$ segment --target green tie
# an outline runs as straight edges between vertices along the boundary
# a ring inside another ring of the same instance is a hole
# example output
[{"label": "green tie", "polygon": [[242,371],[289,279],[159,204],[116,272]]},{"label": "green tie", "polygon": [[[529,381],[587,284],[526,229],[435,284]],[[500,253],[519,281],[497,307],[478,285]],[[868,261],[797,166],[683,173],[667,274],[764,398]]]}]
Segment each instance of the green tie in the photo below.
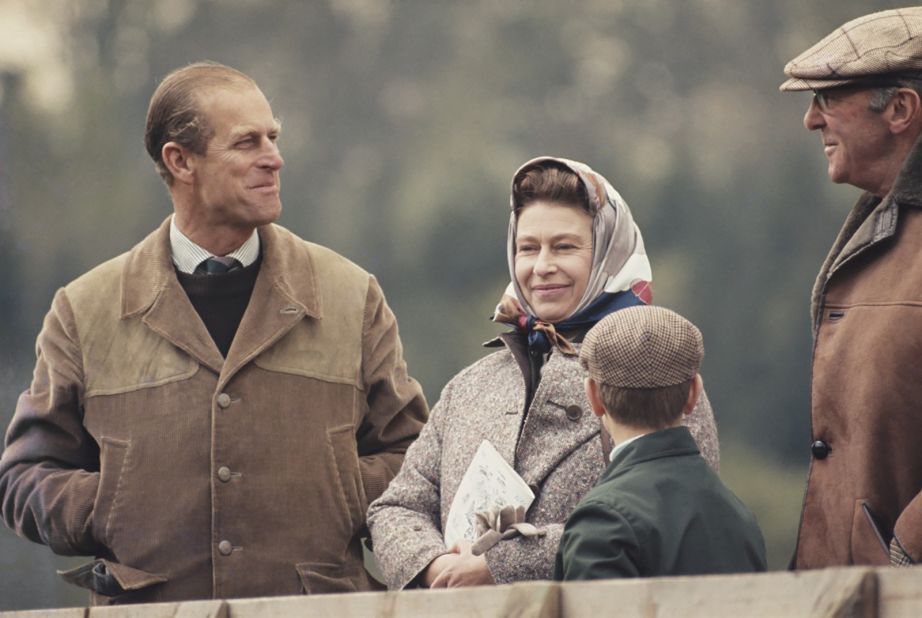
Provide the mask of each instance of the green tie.
[{"label": "green tie", "polygon": [[213,256],[205,260],[198,265],[195,270],[195,274],[200,274],[217,275],[224,274],[239,269],[241,266],[238,260],[234,258],[224,257],[215,257]]}]

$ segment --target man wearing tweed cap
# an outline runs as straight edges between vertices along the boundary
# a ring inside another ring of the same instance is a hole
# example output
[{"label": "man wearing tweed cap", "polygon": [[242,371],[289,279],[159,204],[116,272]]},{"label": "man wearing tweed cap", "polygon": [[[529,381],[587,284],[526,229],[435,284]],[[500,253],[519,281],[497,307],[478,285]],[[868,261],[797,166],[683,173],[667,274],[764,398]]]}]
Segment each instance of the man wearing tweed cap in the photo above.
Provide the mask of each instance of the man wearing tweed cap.
[{"label": "man wearing tweed cap", "polygon": [[682,416],[691,412],[702,389],[698,370],[704,352],[701,334],[693,324],[671,311],[660,307],[640,306],[619,310],[603,319],[585,335],[579,360],[588,373],[585,391],[593,410],[611,434],[616,445],[609,457],[611,462],[593,489],[579,502],[565,526],[555,564],[555,579],[571,580],[764,571],[766,567],[764,540],[754,517],[706,464],[686,427],[681,424]]},{"label": "man wearing tweed cap", "polygon": [[912,564],[922,559],[922,450],[918,447],[922,428],[922,372],[918,358],[922,342],[922,109],[922,6],[873,13],[848,22],[787,64],[782,91],[814,91],[803,120],[806,129],[818,132],[827,158],[829,180],[853,185],[865,191],[851,211],[819,273],[812,295],[814,351],[813,361],[811,462],[793,565],[800,569],[855,564]]}]

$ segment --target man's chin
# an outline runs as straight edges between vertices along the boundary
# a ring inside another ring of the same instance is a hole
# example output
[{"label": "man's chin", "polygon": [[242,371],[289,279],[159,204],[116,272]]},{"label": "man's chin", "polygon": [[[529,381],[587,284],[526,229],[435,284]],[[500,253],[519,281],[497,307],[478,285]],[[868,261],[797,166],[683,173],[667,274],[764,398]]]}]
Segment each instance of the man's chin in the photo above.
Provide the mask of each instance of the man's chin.
[{"label": "man's chin", "polygon": [[256,227],[274,222],[278,220],[282,211],[282,206],[280,202],[277,203],[263,206],[259,210],[253,222]]}]

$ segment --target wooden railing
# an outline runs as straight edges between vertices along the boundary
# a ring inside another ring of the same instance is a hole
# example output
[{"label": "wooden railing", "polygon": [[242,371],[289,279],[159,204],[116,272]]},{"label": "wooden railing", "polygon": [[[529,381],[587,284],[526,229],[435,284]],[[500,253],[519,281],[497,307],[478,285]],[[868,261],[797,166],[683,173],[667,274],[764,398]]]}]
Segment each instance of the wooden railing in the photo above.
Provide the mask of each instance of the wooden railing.
[{"label": "wooden railing", "polygon": [[397,618],[427,616],[450,617],[518,617],[557,618],[581,616],[630,618],[795,617],[862,618],[917,618],[922,616],[922,568],[901,569],[852,567],[794,573],[779,572],[757,575],[686,577],[565,583],[535,582],[499,586],[430,591],[423,590],[300,597],[279,597],[185,602],[98,608],[82,608],[0,613],[1,618],[243,618],[333,617],[340,618],[382,617]]}]

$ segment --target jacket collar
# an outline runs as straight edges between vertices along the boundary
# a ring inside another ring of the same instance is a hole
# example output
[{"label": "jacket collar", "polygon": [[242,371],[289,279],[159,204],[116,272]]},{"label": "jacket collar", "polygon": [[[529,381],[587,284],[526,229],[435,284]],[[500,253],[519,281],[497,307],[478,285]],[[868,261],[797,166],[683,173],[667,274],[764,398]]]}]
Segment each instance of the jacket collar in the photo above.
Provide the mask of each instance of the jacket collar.
[{"label": "jacket collar", "polygon": [[121,319],[139,316],[152,329],[218,373],[227,377],[286,332],[305,316],[322,319],[322,304],[314,268],[307,245],[285,229],[273,224],[258,228],[263,258],[251,298],[226,360],[222,357],[177,279],[170,252],[168,216],[161,226],[129,252],[122,274]]},{"label": "jacket collar", "polygon": [[900,207],[922,208],[922,136],[919,137],[909,153],[891,190],[883,199],[869,193],[864,193],[851,210],[823,264],[814,286],[811,305],[814,329],[817,325],[822,297],[829,279],[842,265],[868,248],[895,235]]},{"label": "jacket collar", "polygon": [[604,480],[617,475],[640,463],[663,458],[699,454],[700,452],[694,439],[686,426],[679,426],[653,432],[640,437],[633,441],[617,452],[603,476]]}]

